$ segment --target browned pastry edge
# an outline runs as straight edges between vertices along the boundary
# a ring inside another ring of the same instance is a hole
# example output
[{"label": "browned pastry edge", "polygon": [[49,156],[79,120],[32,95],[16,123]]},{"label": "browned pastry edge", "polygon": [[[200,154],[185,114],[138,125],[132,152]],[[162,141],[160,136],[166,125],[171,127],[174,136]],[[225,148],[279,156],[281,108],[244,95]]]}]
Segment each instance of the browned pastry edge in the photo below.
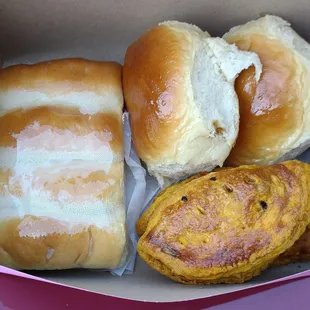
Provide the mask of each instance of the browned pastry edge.
[{"label": "browned pastry edge", "polygon": [[[290,237],[285,237],[285,245],[281,242],[275,247],[274,252],[270,253],[265,253],[262,257],[258,257],[253,262],[253,258],[251,258],[251,263],[242,267],[236,268],[241,270],[235,272],[235,268],[223,269],[224,270],[217,275],[219,276],[205,275],[194,276],[188,277],[190,272],[186,272],[187,276],[186,277],[180,274],[175,274],[173,269],[177,268],[178,265],[177,260],[175,261],[176,265],[172,269],[161,260],[169,254],[168,262],[170,265],[172,261],[170,261],[174,255],[173,249],[169,250],[165,250],[162,254],[159,253],[154,256],[154,252],[152,255],[148,252],[151,250],[146,247],[146,243],[148,239],[146,234],[150,234],[149,239],[154,237],[157,241],[153,240],[151,244],[159,246],[157,243],[161,237],[162,233],[160,230],[158,232],[151,227],[150,227],[145,223],[141,225],[140,230],[145,225],[147,226],[147,230],[139,241],[138,246],[138,251],[141,257],[153,268],[176,281],[184,283],[195,284],[227,283],[240,283],[246,281],[250,279],[254,276],[258,274],[272,263],[277,256],[292,246],[294,243],[303,233],[305,231],[306,225],[309,221],[310,208],[309,203],[306,203],[307,199],[305,197],[302,209],[308,212],[304,212],[304,216],[299,216],[299,224],[294,226],[290,225],[292,229],[290,233]],[[305,196],[300,192],[306,191],[307,186],[307,194],[309,189],[309,181],[307,173],[309,169],[308,165],[299,163],[296,161],[291,161],[274,166],[278,169],[273,170],[272,169],[273,174],[277,175],[277,171],[282,174],[283,182],[289,182],[285,184],[290,192],[292,189],[291,187],[293,183],[298,182],[293,186],[297,186],[295,189],[299,188],[298,195],[295,191],[295,198]],[[184,187],[182,191],[177,190],[178,185],[174,185],[172,190],[171,190],[170,194],[180,196],[182,192],[186,194],[189,200],[193,201],[195,199]],[[266,174],[268,169],[271,167],[262,168],[258,167],[251,167],[241,167],[255,171],[256,168],[258,175],[264,178],[270,178]],[[174,198],[169,195],[170,199],[168,198],[169,201],[167,206],[167,217],[170,214],[178,214],[171,209],[173,205]],[[152,211],[156,213],[151,214],[151,219],[154,215],[157,219],[160,213],[161,215],[161,209],[163,210],[166,208],[160,206],[155,210]],[[223,180],[223,175],[217,175],[217,173],[210,173],[211,178],[208,177],[208,179],[220,179],[219,181],[221,184],[221,177]],[[194,178],[192,188],[197,188],[199,187],[198,183],[202,183],[201,182],[200,178]],[[276,205],[279,213],[281,209],[281,200],[277,200]],[[175,257],[183,257],[183,252],[182,248],[178,248],[178,255]],[[241,191],[239,194],[240,187],[236,188],[235,186],[234,191],[237,195],[241,195]],[[305,174],[302,180],[298,180],[297,175],[301,173]],[[174,223],[169,231],[173,231],[176,232],[176,223]],[[291,211],[288,210],[289,213],[285,213],[286,217],[285,221],[287,221],[287,215],[291,216]],[[283,229],[282,220],[279,223],[279,229]],[[294,204],[290,197],[290,209]],[[279,183],[276,179],[273,179],[274,185]],[[167,200],[167,193],[169,194],[169,190],[165,190],[165,194]],[[186,268],[180,261],[180,268]],[[186,201],[179,206],[183,205],[182,209],[186,205]],[[251,187],[252,182],[247,185],[247,187]],[[160,200],[161,195],[160,194],[156,201]],[[195,267],[194,269],[200,270],[201,268]],[[161,257],[161,259],[157,259],[156,256]],[[257,176],[253,175],[255,180]],[[178,220],[181,225],[181,219]],[[173,248],[177,245],[174,243]],[[236,170],[240,170],[240,168],[236,168]],[[238,187],[237,183],[234,185]],[[280,192],[281,193],[281,188],[279,188]],[[302,185],[302,188],[298,186]],[[179,215],[175,215],[179,218]],[[191,262],[192,265],[195,262]],[[175,193],[178,192],[178,195]],[[276,245],[275,243],[273,247]],[[157,251],[153,250],[157,253]],[[193,267],[197,265],[193,265]]]}]

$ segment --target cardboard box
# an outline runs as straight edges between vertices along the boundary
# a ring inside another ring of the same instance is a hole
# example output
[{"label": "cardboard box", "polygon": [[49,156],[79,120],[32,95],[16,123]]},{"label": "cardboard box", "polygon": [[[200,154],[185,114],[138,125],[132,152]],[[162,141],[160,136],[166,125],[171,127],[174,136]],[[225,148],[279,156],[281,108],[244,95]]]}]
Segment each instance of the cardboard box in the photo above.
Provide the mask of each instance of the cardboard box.
[{"label": "cardboard box", "polygon": [[[114,60],[122,62],[127,47],[145,30],[164,20],[178,20],[196,24],[214,36],[221,35],[234,26],[259,17],[267,13],[278,15],[290,21],[295,29],[310,42],[310,6],[308,0],[196,0],[59,0],[8,0],[0,0],[0,51],[5,64],[28,63],[63,57],[82,57],[98,60]],[[287,279],[310,275],[310,263],[294,264],[289,266],[269,269],[248,283],[235,285],[217,285],[201,287],[180,285],[169,280],[147,267],[139,258],[134,274],[120,277],[97,271],[81,270],[33,273],[33,275],[42,279],[102,294],[135,300],[162,302],[189,300],[219,295],[262,285]],[[33,276],[2,268],[1,272],[29,278]]]}]

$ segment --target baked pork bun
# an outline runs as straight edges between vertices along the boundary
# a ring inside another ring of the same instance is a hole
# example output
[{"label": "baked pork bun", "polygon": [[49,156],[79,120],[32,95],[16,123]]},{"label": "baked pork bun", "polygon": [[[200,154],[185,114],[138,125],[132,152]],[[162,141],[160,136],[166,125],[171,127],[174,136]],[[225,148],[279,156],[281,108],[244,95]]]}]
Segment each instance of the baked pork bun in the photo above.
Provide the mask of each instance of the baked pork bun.
[{"label": "baked pork bun", "polygon": [[235,83],[235,88],[239,98],[240,110],[240,125],[238,138],[236,144],[227,160],[227,165],[236,166],[248,164],[266,165],[294,158],[308,148],[310,144],[310,45],[292,29],[287,21],[275,16],[266,16],[259,19],[231,29],[224,37],[227,42],[236,44],[239,49],[257,53],[262,63],[263,71],[260,80],[256,83],[256,73],[254,67],[251,67],[240,74]]},{"label": "baked pork bun", "polygon": [[162,23],[145,33],[128,48],[125,58],[123,72],[123,83],[126,107],[130,114],[133,142],[139,156],[147,166],[149,173],[156,177],[162,187],[200,171],[209,171],[218,166],[222,166],[236,140],[239,124],[238,99],[234,89],[234,83],[236,78],[241,71],[253,65],[257,68],[254,79],[259,80],[261,67],[258,56],[254,53],[240,51],[220,38],[211,38],[209,34],[195,26],[179,22],[172,21]]}]

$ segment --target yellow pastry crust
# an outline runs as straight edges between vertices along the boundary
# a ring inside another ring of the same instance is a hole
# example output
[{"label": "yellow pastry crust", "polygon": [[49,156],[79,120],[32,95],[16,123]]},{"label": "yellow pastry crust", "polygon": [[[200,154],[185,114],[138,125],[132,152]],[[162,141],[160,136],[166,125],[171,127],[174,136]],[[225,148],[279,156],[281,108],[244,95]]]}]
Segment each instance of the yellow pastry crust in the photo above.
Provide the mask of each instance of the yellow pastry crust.
[{"label": "yellow pastry crust", "polygon": [[250,279],[265,269],[282,253],[291,247],[305,231],[306,227],[309,223],[310,207],[309,201],[310,165],[297,161],[289,161],[279,164],[265,167],[251,166],[244,166],[237,168],[221,170],[207,174],[197,176],[168,188],[157,197],[149,209],[137,223],[137,231],[142,235],[138,243],[138,251],[140,255],[151,267],[175,281],[188,284],[241,283]]}]

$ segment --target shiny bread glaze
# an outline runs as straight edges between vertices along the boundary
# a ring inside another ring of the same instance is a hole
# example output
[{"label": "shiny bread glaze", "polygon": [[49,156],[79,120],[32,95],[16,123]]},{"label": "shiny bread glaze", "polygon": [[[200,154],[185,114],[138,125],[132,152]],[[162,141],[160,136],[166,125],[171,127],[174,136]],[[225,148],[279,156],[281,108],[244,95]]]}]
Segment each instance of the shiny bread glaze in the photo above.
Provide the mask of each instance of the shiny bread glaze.
[{"label": "shiny bread glaze", "polygon": [[139,156],[146,164],[149,174],[155,177],[162,188],[201,171],[211,171],[217,166],[222,166],[236,140],[239,126],[239,117],[238,100],[234,87],[235,79],[242,70],[254,65],[256,69],[256,77],[258,81],[261,70],[261,64],[258,57],[255,53],[240,51],[236,46],[229,44],[220,38],[211,38],[209,34],[192,25],[175,21],[166,21],[152,28],[137,39],[127,50],[124,63],[123,79],[125,103],[130,116],[132,131],[133,142]]},{"label": "shiny bread glaze", "polygon": [[130,114],[133,140],[137,152],[142,159],[146,161],[155,161],[162,156],[162,153],[172,151],[175,146],[174,142],[180,134],[174,128],[182,127],[182,116],[187,113],[186,108],[182,102],[175,98],[187,98],[186,89],[179,86],[185,84],[186,78],[182,72],[183,66],[177,65],[184,62],[189,64],[191,60],[187,56],[192,43],[184,33],[175,31],[166,25],[160,25],[153,28],[144,34],[128,48],[125,58],[123,80],[126,107]]},{"label": "shiny bread glaze", "polygon": [[223,37],[228,43],[235,44],[242,50],[256,52],[262,63],[263,72],[259,81],[255,83],[253,78],[254,68],[248,69],[241,73],[235,83],[235,89],[239,97],[240,125],[238,137],[236,144],[226,162],[227,166],[235,166],[249,164],[266,165],[294,159],[310,147],[310,93],[308,85],[310,84],[310,44],[301,37],[291,26],[289,22],[277,16],[267,15],[258,19],[233,27]]},{"label": "shiny bread glaze", "polygon": [[258,54],[263,65],[263,72],[260,80],[257,84],[254,78],[255,71],[253,67],[243,71],[236,80],[235,87],[239,99],[240,119],[240,124],[239,133],[236,144],[227,160],[227,164],[235,166],[243,164],[258,164],[262,165],[267,164],[275,158],[279,157],[282,148],[289,139],[295,135],[296,129],[300,127],[303,118],[302,93],[302,85],[300,82],[300,74],[298,64],[292,51],[286,48],[275,40],[267,38],[262,35],[256,34],[246,36],[229,38],[229,43],[235,43],[242,50],[252,51]]}]

